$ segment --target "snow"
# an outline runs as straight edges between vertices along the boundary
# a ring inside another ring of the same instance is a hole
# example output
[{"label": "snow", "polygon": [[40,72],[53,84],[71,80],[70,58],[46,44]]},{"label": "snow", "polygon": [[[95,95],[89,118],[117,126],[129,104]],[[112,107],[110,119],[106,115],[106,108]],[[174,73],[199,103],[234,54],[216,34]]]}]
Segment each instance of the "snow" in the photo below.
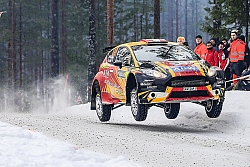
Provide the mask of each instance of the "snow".
[{"label": "snow", "polygon": [[122,156],[120,156],[113,158],[104,154],[98,153],[88,150],[81,150],[74,146],[65,142],[47,137],[41,133],[26,129],[21,127],[15,126],[2,122],[0,122],[0,167],[60,167],[118,167],[140,167],[140,165],[130,162]]},{"label": "snow", "polygon": [[[116,146],[115,148],[110,146],[111,157],[107,149],[98,147],[98,143],[86,142],[82,149],[75,141],[75,145],[69,141],[64,142],[62,136],[48,137],[43,132],[34,130],[35,128],[40,129],[37,125],[31,129],[29,124],[35,124],[35,121],[29,123],[24,121],[35,118],[37,122],[40,115],[22,115],[1,113],[0,124],[0,166],[7,167],[53,166],[72,167],[82,166],[91,167],[126,167],[153,166],[157,167],[164,166],[239,166],[245,167],[250,165],[250,92],[244,91],[231,91],[226,93],[226,98],[221,115],[215,119],[211,119],[207,117],[203,107],[192,103],[181,103],[181,109],[178,117],[174,120],[169,120],[165,118],[161,108],[152,107],[149,111],[146,121],[140,122],[136,122],[133,118],[128,107],[122,107],[112,112],[111,120],[107,123],[100,123],[94,111],[89,111],[89,104],[77,105],[47,115],[50,120],[58,118],[63,119],[61,116],[66,116],[67,120],[74,117],[87,119],[82,124],[82,126],[95,126],[92,128],[88,127],[90,131],[96,129],[96,136],[104,134],[99,134],[99,130],[105,132],[104,136],[108,136],[106,140]],[[136,149],[146,149],[149,161],[157,160],[157,162],[146,162],[143,152],[136,153]],[[5,123],[13,117],[12,125]],[[144,143],[140,145],[136,142],[141,138]],[[124,145],[129,148],[125,151],[121,145]],[[72,122],[66,125],[74,126]],[[134,162],[133,156],[139,162]],[[123,133],[117,131],[118,127]],[[137,148],[132,144],[133,140]],[[147,145],[147,149],[141,146]],[[101,128],[108,128],[108,131]],[[90,136],[90,132],[85,132]],[[43,117],[44,121],[48,118]],[[38,122],[39,125],[44,122]],[[86,134],[85,138],[89,138]],[[87,125],[88,122],[92,124]]]}]

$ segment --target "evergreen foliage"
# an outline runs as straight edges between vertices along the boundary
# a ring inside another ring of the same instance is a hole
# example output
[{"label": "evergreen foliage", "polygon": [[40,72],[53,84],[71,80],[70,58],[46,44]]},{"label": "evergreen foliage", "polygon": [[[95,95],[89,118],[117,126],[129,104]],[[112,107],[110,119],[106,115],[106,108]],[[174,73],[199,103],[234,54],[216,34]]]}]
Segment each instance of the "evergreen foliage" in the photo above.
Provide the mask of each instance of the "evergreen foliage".
[{"label": "evergreen foliage", "polygon": [[247,25],[246,16],[246,5],[247,1],[245,0],[236,0],[238,1],[232,0],[216,0],[216,4],[215,6],[214,1],[210,0],[209,1],[210,7],[206,7],[205,10],[208,14],[209,15],[205,17],[205,21],[206,20],[202,26],[202,30],[206,32],[210,35],[219,39],[226,38],[230,39],[230,31],[233,29],[237,29],[241,34],[245,30]]}]

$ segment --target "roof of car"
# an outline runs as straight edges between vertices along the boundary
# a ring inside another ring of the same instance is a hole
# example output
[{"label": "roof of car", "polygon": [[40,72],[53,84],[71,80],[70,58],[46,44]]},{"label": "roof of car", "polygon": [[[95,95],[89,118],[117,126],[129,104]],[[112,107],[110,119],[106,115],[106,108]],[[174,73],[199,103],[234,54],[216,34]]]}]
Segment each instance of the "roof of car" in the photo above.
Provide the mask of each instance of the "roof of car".
[{"label": "roof of car", "polygon": [[168,44],[173,45],[180,45],[178,43],[174,42],[168,42],[170,41],[162,42],[157,42],[159,41],[155,42],[148,42],[144,40],[142,40],[138,42],[130,42],[122,44],[119,46],[124,45],[131,46],[144,45],[157,44],[161,45],[159,44],[164,44],[164,45]]}]

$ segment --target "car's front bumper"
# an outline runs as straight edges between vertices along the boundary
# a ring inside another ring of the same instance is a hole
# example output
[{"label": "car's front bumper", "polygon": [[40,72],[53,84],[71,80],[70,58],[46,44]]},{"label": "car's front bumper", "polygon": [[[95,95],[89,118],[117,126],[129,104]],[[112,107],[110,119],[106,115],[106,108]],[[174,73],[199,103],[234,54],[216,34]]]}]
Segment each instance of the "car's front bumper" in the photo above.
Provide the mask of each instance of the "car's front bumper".
[{"label": "car's front bumper", "polygon": [[152,90],[142,91],[138,94],[140,101],[140,103],[164,103],[183,102],[194,102],[205,101],[211,99],[218,99],[222,97],[224,97],[224,88],[212,89],[211,85],[207,85],[209,86],[205,86],[195,87],[195,90],[192,90],[192,87],[190,88],[191,90],[186,91],[186,88],[180,87],[167,87],[165,91],[166,92]]}]

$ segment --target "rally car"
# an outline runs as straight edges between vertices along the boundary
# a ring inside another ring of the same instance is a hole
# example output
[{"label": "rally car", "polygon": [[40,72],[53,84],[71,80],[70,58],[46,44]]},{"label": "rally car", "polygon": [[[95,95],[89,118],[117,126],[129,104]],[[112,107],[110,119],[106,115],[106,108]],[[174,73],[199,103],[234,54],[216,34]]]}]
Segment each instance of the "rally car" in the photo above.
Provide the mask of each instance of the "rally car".
[{"label": "rally car", "polygon": [[98,71],[93,80],[91,90],[91,110],[95,110],[100,121],[105,122],[110,120],[112,110],[124,105],[131,106],[132,115],[136,121],[144,121],[151,106],[156,106],[162,108],[165,114],[168,119],[174,119],[178,116],[181,102],[192,102],[204,106],[206,113],[209,118],[215,118],[219,116],[221,112],[225,96],[224,89],[225,82],[224,77],[224,72],[219,67],[211,66],[196,54],[187,46],[172,42],[169,42],[164,39],[144,39],[138,42],[132,42],[123,44],[113,47],[109,47],[105,49],[107,54],[100,66]]}]

